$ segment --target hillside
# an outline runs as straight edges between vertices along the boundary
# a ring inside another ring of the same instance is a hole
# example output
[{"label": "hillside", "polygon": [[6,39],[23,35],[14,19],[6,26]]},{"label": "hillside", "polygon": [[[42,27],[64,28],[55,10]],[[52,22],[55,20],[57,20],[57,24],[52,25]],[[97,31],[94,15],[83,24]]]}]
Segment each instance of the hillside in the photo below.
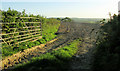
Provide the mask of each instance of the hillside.
[{"label": "hillside", "polygon": [[[71,18],[74,22],[85,23],[98,23],[105,18]],[[107,20],[106,21],[107,23]]]}]

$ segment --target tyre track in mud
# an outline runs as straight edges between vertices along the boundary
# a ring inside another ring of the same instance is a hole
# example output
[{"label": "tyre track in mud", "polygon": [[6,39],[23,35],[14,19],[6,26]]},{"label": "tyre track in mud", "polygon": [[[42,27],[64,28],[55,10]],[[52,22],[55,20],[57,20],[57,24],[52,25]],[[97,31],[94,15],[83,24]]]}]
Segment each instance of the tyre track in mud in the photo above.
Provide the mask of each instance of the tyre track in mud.
[{"label": "tyre track in mud", "polygon": [[[67,23],[61,23],[61,24],[57,33],[55,34],[57,34],[59,38],[54,42],[44,45],[43,48],[39,48],[39,47],[35,49],[35,50],[28,53],[28,55],[24,55],[23,57],[16,59],[17,62],[11,66],[8,67],[8,69],[14,68],[15,66],[23,63],[28,61],[33,57],[37,57],[41,55],[42,54],[46,54],[44,53],[50,52],[55,49],[60,48],[66,45],[72,41],[81,37],[82,38],[89,38],[90,40],[91,36],[90,38],[91,34],[91,31],[95,33],[96,33],[97,29],[99,28],[95,26],[99,26],[98,25],[85,23],[77,23],[73,22],[69,23],[65,22]],[[72,67],[71,66],[74,66],[72,65],[76,66],[76,65],[80,66],[82,65],[77,64],[76,62],[78,61],[74,60],[77,58],[73,58],[73,61],[72,62],[70,65],[71,65],[70,67],[71,67],[70,69],[72,70],[76,70],[74,69],[76,68]],[[80,55],[81,53],[79,52],[83,52],[81,51],[87,48],[85,48],[81,49],[81,47],[80,47],[77,53],[76,54],[76,55]],[[82,44],[82,48],[84,46],[85,47],[87,47],[83,45],[86,44],[87,40],[83,39],[85,40],[81,41],[85,44]],[[96,30],[92,31],[93,28],[96,29]],[[76,64],[77,65],[72,64],[72,63],[74,63],[76,63]],[[80,68],[81,67],[77,68],[80,69]],[[84,59],[83,62],[84,64]],[[93,35],[92,37],[94,37]],[[79,60],[78,62],[80,62]]]},{"label": "tyre track in mud", "polygon": [[82,31],[82,35],[81,36],[83,40],[82,41],[81,45],[80,45],[78,50],[76,54],[72,59],[69,64],[70,65],[68,71],[93,71],[91,69],[93,58],[93,52],[95,48],[95,45],[98,34],[100,27],[100,25],[98,24],[83,24],[80,26],[84,28]]},{"label": "tyre track in mud", "polygon": [[14,59],[13,61],[11,56],[11,59],[7,58],[9,59],[5,62],[7,63],[5,64],[3,69],[6,70],[5,68],[11,69],[15,67],[15,66],[23,63],[28,61],[33,57],[37,57],[41,55],[42,54],[46,54],[44,53],[50,52],[54,49],[62,47],[66,45],[73,40],[77,38],[73,36],[75,35],[71,35],[74,33],[74,29],[72,27],[71,29],[70,23],[61,23],[61,25],[58,32],[57,33],[57,34],[59,38],[60,39],[58,39],[55,41],[51,43],[49,43],[45,45],[44,44],[40,46],[42,46],[42,48],[38,46],[38,47],[31,51],[27,50],[28,51],[30,52],[27,52],[23,51],[25,52],[22,57],[17,56],[19,55],[12,56],[16,58]]}]

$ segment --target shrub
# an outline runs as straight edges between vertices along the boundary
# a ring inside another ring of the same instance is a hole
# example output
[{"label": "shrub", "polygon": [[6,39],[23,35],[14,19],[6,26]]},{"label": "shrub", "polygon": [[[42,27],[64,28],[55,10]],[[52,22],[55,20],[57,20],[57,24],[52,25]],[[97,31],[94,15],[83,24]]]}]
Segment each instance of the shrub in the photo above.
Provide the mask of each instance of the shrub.
[{"label": "shrub", "polygon": [[[23,12],[19,12],[15,10],[11,10],[10,7],[8,11],[0,11],[1,12],[3,17],[2,18],[2,22],[9,22],[9,24],[5,25],[7,24],[2,24],[2,33],[6,34],[7,33],[17,32],[25,30],[25,31],[28,30],[33,30],[30,28],[23,28],[21,27],[31,26],[35,26],[36,29],[36,26],[40,25],[39,23],[34,24],[32,23],[28,23],[26,24],[21,22],[41,22],[41,25],[43,31],[42,32],[42,36],[43,38],[38,40],[38,41],[33,42],[31,41],[23,42],[18,45],[18,46],[14,44],[16,42],[23,41],[21,40],[25,40],[27,39],[16,40],[11,43],[11,44],[14,43],[13,44],[12,48],[9,48],[7,52],[6,50],[8,49],[5,47],[12,47],[10,46],[9,45],[4,43],[5,44],[2,44],[3,49],[2,54],[5,56],[7,56],[20,51],[24,49],[30,48],[34,46],[46,43],[46,42],[51,40],[57,36],[53,33],[57,32],[58,29],[60,25],[60,21],[59,21],[55,19],[48,19],[44,17],[38,15],[36,16],[32,14],[30,15],[25,14],[25,9]],[[2,36],[3,40],[5,38],[12,37],[15,39],[18,39],[18,37],[13,37],[15,36],[26,34],[28,33],[24,33],[20,32],[22,33],[17,33],[13,35],[4,35]],[[20,17],[29,17],[27,16],[32,17],[39,18],[41,19],[36,19],[36,20],[32,18],[28,19],[29,18],[25,18],[21,20]],[[13,50],[14,47],[20,47],[17,49]],[[11,25],[11,22],[15,22],[17,23],[13,25],[12,23]],[[12,29],[12,30],[9,28],[20,28],[18,29]],[[17,17],[19,18],[14,18]],[[7,29],[9,30],[4,30]],[[39,29],[38,27],[37,29]]]},{"label": "shrub", "polygon": [[[118,15],[114,15],[113,18],[114,19],[112,19],[106,23],[101,27],[102,33],[101,31],[99,35],[102,37],[98,40],[99,44],[97,46],[94,58],[93,67],[92,66],[93,71],[120,71],[120,59],[119,61],[120,57],[120,46],[119,42],[120,42],[119,38],[120,34],[120,15],[116,16]],[[107,34],[104,34],[105,33]],[[105,37],[107,38],[104,38]]]}]

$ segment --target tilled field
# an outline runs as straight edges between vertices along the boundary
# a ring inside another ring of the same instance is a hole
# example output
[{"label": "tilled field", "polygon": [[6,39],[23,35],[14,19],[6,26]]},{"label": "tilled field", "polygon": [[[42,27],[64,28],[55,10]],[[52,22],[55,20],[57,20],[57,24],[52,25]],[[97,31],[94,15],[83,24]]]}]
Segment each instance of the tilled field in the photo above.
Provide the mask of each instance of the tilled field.
[{"label": "tilled field", "polygon": [[75,56],[74,56],[70,62],[70,67],[69,71],[93,71],[91,69],[93,58],[93,54],[96,43],[96,41],[98,34],[100,26],[101,25],[95,24],[80,24],[78,25],[82,28],[80,29],[81,31],[80,37],[81,36],[83,40],[82,39],[82,43],[79,47],[78,51]]},{"label": "tilled field", "polygon": [[[85,70],[85,69],[90,70],[91,63],[92,57],[92,51],[94,46],[95,48],[94,44],[96,40],[97,35],[100,25],[96,24],[82,23],[77,23],[73,22],[69,23],[61,23],[61,27],[60,25],[59,30],[56,34],[59,36],[52,41],[45,44],[43,44],[40,46],[33,47],[33,49],[29,51],[30,50],[23,50],[25,51],[21,53],[25,53],[20,57],[16,55],[16,57],[14,54],[15,59],[6,58],[6,61],[3,63],[5,63],[3,69],[6,68],[10,69],[15,67],[13,66],[15,66],[28,61],[33,57],[36,57],[41,55],[42,54],[46,54],[44,53],[50,52],[55,49],[60,48],[66,45],[70,42],[76,39],[81,38],[83,39],[82,42],[81,46],[78,47],[80,47],[78,51],[74,57],[72,59],[69,65],[70,65],[69,71],[76,71],[76,70],[80,71]],[[21,54],[20,52],[19,54]]]}]

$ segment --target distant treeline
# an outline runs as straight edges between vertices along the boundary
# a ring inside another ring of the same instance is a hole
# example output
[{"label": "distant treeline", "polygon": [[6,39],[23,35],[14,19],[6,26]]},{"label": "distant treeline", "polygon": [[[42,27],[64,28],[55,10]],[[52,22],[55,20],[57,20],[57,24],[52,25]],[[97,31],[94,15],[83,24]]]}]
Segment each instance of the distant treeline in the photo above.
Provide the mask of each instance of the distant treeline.
[{"label": "distant treeline", "polygon": [[71,22],[73,20],[71,18],[67,17],[63,18],[58,18],[56,19],[62,21],[67,22]]}]

